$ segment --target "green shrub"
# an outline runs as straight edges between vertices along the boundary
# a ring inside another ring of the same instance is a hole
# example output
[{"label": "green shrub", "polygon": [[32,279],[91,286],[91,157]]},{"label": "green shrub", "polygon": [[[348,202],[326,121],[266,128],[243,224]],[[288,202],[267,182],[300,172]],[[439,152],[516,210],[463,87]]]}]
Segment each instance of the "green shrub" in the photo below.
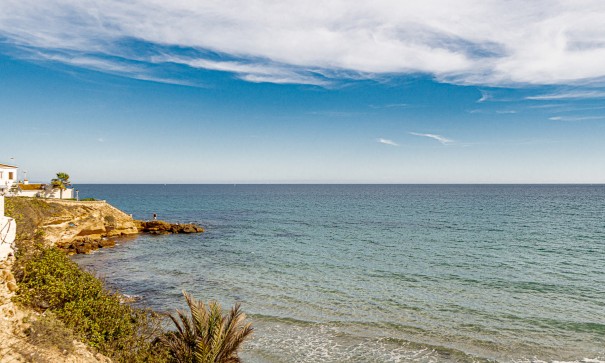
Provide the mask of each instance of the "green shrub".
[{"label": "green shrub", "polygon": [[80,199],[80,201],[96,201],[96,199],[94,198],[84,198]]},{"label": "green shrub", "polygon": [[55,248],[47,249],[38,248],[37,253],[31,254],[17,265],[20,270],[18,274],[20,288],[17,301],[40,310],[50,311],[81,339],[101,352],[119,362],[164,362],[166,354],[160,346],[152,344],[153,339],[160,334],[160,322],[158,317],[150,311],[134,308],[130,305],[121,303],[119,295],[106,290],[101,282],[91,274],[81,269],[62,252]]}]

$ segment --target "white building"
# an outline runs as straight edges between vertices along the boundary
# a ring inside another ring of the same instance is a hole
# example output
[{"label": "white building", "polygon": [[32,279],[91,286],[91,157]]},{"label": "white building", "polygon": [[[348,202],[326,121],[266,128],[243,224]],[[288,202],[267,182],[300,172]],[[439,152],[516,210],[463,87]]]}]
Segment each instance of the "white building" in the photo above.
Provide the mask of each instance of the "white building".
[{"label": "white building", "polygon": [[0,163],[0,195],[2,195],[48,198],[58,198],[69,199],[74,198],[74,192],[73,188],[68,188],[62,191],[56,188],[53,188],[50,184],[36,183],[29,183],[26,176],[22,182],[18,180],[18,168],[19,167]]},{"label": "white building", "polygon": [[9,191],[13,185],[17,182],[17,177],[18,167],[10,165],[0,163],[0,193]]},{"label": "white building", "polygon": [[4,196],[0,195],[0,261],[5,260],[13,251],[13,245],[16,235],[16,224],[14,219],[4,216]]}]

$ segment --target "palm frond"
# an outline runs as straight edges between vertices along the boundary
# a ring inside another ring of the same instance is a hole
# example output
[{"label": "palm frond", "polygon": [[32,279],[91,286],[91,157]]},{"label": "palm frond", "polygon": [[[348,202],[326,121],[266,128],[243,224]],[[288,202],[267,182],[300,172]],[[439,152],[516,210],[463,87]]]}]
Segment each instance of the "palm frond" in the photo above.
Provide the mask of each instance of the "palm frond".
[{"label": "palm frond", "polygon": [[171,351],[171,356],[175,362],[202,363],[240,363],[237,353],[240,346],[250,335],[253,329],[250,323],[245,323],[246,316],[241,310],[238,303],[225,315],[221,306],[217,301],[210,301],[207,306],[201,301],[196,300],[192,295],[182,291],[190,311],[190,316],[177,309],[176,316],[170,314],[170,318],[175,325],[176,331],[167,334],[160,341]]}]

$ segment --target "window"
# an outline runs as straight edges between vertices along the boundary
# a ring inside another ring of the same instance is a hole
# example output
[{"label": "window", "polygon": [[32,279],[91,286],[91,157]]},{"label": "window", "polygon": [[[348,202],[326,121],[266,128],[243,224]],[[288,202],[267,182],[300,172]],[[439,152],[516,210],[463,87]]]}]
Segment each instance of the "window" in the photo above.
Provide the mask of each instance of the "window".
[{"label": "window", "polygon": [[9,172],[8,174],[8,178],[9,180],[13,180],[14,178],[14,172]]}]

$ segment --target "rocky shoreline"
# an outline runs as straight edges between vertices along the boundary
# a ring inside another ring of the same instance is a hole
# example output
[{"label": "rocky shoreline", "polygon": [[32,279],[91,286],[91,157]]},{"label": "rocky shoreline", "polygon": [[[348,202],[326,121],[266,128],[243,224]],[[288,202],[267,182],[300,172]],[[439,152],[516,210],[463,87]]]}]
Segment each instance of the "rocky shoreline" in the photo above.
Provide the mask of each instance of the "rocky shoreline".
[{"label": "rocky shoreline", "polygon": [[[111,237],[102,234],[94,237],[86,236],[82,238],[77,238],[70,242],[65,242],[57,243],[57,247],[71,255],[76,254],[86,254],[98,249],[114,247],[116,244],[116,237],[121,237],[133,234],[130,233]],[[205,230],[196,224],[190,223],[183,224],[179,223],[172,223],[160,220],[148,221],[144,221],[134,220],[138,233],[145,233],[159,235],[184,233],[182,234],[201,233]]]}]

